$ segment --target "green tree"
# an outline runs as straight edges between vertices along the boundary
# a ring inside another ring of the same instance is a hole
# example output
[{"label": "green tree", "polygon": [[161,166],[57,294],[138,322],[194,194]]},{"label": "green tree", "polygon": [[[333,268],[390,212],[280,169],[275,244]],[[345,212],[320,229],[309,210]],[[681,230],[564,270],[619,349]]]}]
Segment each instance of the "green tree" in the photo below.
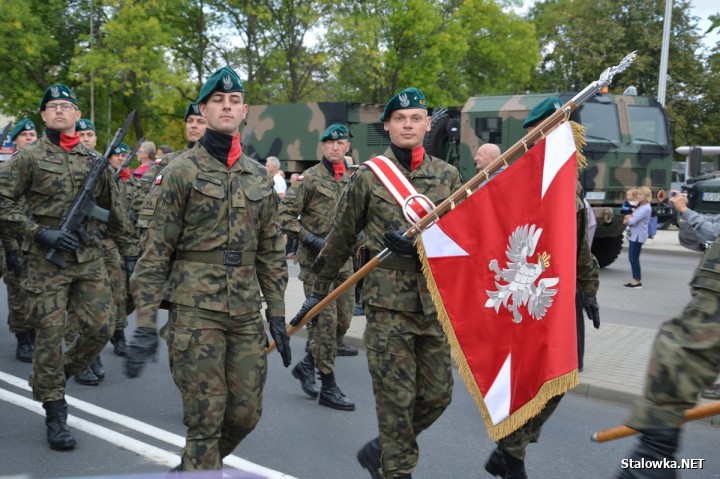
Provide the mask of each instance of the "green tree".
[{"label": "green tree", "polygon": [[2,17],[0,24],[0,55],[3,59],[3,69],[0,81],[0,111],[13,116],[32,115],[36,120],[39,101],[44,90],[52,83],[63,82],[73,87],[69,77],[69,69],[78,35],[82,30],[80,23],[83,19],[73,14],[77,7],[76,3],[58,0],[30,0],[20,1],[0,0],[0,10]]}]

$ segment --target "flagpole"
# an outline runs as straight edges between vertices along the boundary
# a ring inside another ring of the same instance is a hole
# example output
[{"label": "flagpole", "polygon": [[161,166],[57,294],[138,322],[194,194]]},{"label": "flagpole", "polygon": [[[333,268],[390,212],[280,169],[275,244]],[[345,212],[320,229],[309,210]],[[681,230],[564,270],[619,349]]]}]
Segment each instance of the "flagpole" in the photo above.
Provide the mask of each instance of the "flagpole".
[{"label": "flagpole", "polygon": [[[600,443],[607,442],[618,439],[631,436],[640,432],[639,431],[624,425],[620,425],[593,433],[590,440]],[[694,407],[685,411],[684,416],[685,422],[693,421],[720,414],[720,401],[715,401],[710,403]]]},{"label": "flagpole", "polygon": [[[517,142],[481,171],[469,180],[459,189],[452,194],[406,231],[404,237],[415,237],[438,220],[445,214],[470,196],[483,182],[487,180],[503,166],[508,166],[508,161],[525,152],[537,141],[545,136],[546,132],[564,121],[568,120],[571,113],[577,109],[580,105],[612,82],[614,76],[628,68],[636,59],[636,50],[624,57],[618,65],[608,68],[602,72],[598,80],[594,81]],[[385,249],[376,256],[331,292],[307,313],[298,324],[287,329],[288,335],[293,335],[330,303],[344,292],[363,278],[391,253],[389,249]],[[272,340],[266,349],[266,353],[270,353],[275,348],[275,344]]]}]

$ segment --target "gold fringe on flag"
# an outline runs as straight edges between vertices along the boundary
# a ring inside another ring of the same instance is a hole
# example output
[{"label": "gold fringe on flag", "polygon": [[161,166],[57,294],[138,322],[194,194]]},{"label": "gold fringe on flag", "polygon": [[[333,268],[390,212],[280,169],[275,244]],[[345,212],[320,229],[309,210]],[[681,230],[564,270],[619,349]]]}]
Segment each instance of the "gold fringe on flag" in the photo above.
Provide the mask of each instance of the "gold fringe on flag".
[{"label": "gold fringe on flag", "polygon": [[573,135],[577,153],[577,159],[578,171],[587,167],[587,159],[583,152],[583,149],[586,144],[586,140],[585,135],[586,128],[582,125],[573,121],[569,121]]},{"label": "gold fringe on flag", "polygon": [[564,393],[579,384],[578,371],[576,369],[564,375],[546,382],[540,389],[535,397],[529,402],[497,424],[493,423],[484,401],[482,394],[474,378],[469,365],[461,348],[438,288],[433,276],[420,235],[415,240],[422,264],[422,271],[426,279],[429,291],[436,308],[439,321],[450,343],[452,356],[458,368],[460,374],[471,396],[474,400],[484,419],[489,436],[493,441],[497,441],[507,436],[522,426],[529,420],[539,414],[551,398]]}]

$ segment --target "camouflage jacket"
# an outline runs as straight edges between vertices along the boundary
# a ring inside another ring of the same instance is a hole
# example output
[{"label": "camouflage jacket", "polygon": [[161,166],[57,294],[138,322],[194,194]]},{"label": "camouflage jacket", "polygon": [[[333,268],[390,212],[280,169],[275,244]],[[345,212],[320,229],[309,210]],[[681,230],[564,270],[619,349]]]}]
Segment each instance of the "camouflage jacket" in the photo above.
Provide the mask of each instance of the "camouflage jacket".
[{"label": "camouflage jacket", "polygon": [[[41,226],[58,227],[63,216],[70,207],[90,169],[93,159],[89,156],[89,151],[81,142],[68,152],[44,138],[19,152],[13,160],[0,166],[0,220],[7,221],[17,230],[24,234],[23,250],[38,255],[46,255],[45,247],[35,243],[34,235]],[[120,194],[110,171],[106,171],[94,193],[95,204],[110,211],[107,227],[108,236],[114,240],[123,256],[137,256],[137,242],[125,208],[120,198]],[[88,245],[81,245],[75,253],[62,253],[66,259],[84,262],[103,257],[103,249],[97,234],[99,221],[91,218],[86,227],[90,240]],[[24,214],[20,201],[25,197],[25,208],[30,214]]]},{"label": "camouflage jacket", "polygon": [[599,286],[599,264],[592,254],[588,236],[588,220],[586,206],[583,200],[584,196],[583,189],[578,181],[576,189],[577,240],[576,277],[582,291],[586,296],[596,296]]},{"label": "camouflage jacket", "polygon": [[284,294],[288,278],[283,239],[278,223],[277,208],[272,182],[265,168],[243,155],[230,169],[214,158],[199,144],[176,158],[157,178],[143,205],[140,215],[148,227],[142,239],[142,253],[130,281],[130,287],[136,306],[139,326],[155,327],[155,313],[163,299],[179,304],[228,313],[233,316],[255,312],[262,308],[261,291],[266,301],[269,316],[284,316]]},{"label": "camouflage jacket", "polygon": [[[313,292],[326,294],[333,279],[353,251],[358,234],[362,232],[364,236],[364,244],[372,257],[384,249],[383,234],[387,231],[406,229],[410,226],[402,214],[401,207],[368,167],[362,164],[352,177],[341,199],[333,228],[326,239],[326,244],[313,266],[313,270],[317,275]],[[410,257],[400,257],[401,262],[412,267],[393,268],[392,263],[399,263],[392,254],[387,260],[368,274],[363,283],[363,300],[369,304],[397,311],[422,312],[433,315],[435,309],[417,259]],[[393,161],[418,192],[437,204],[449,196],[462,185],[457,169],[437,158],[426,155],[421,165],[411,172],[399,163],[389,148],[384,155]]]},{"label": "camouflage jacket", "polygon": [[308,232],[324,238],[328,235],[332,227],[338,203],[342,193],[349,180],[349,176],[347,172],[337,181],[322,162],[304,171],[302,175],[294,185],[289,188],[280,205],[279,214],[282,231],[289,236],[300,240],[296,259],[302,268],[300,280],[305,280],[305,276],[317,256],[301,243]]}]

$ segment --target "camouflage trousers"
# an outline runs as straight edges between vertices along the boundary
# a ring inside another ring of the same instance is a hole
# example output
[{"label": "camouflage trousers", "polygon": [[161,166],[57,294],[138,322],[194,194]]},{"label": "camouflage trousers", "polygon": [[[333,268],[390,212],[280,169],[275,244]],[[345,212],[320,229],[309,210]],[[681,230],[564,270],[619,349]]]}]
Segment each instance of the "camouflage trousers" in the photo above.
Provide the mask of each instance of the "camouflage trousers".
[{"label": "camouflage trousers", "polygon": [[[66,378],[81,372],[96,358],[109,339],[111,328],[110,317],[111,303],[110,286],[104,264],[101,258],[82,263],[68,262],[68,269],[62,270],[39,255],[29,254],[27,258],[28,266],[25,286],[28,299],[28,314],[36,331],[36,341],[33,362],[32,384],[34,399],[43,402],[64,399]],[[79,333],[63,354],[63,341],[66,323],[66,311],[75,311],[79,327]]]},{"label": "camouflage trousers", "polygon": [[14,334],[23,332],[33,329],[32,323],[27,314],[27,295],[23,285],[27,272],[27,255],[23,253],[23,265],[20,277],[16,277],[12,271],[6,271],[3,279],[6,285],[7,290],[8,312],[8,323],[10,332]]},{"label": "camouflage trousers", "polygon": [[683,422],[684,411],[696,404],[698,394],[711,384],[717,376],[720,359],[720,294],[709,290],[694,288],[692,292],[692,298],[681,314],[665,322],[661,327],[655,339],[649,362],[643,398],[637,401],[626,424],[636,429],[661,428],[679,428]]},{"label": "camouflage trousers", "polygon": [[497,442],[498,446],[509,453],[513,456],[524,461],[526,456],[526,449],[529,443],[535,443],[538,441],[542,427],[554,412],[564,395],[564,393],[551,398],[539,413],[515,431]]},{"label": "camouflage trousers", "polygon": [[[341,295],[331,304],[320,312],[316,320],[311,321],[307,326],[310,351],[317,367],[321,372],[326,374],[334,371],[338,339],[343,337],[349,327],[354,305],[354,293],[351,287]],[[352,272],[343,268],[332,286],[336,287],[350,277]],[[305,281],[303,285],[305,296],[309,297],[312,292],[313,281]]]},{"label": "camouflage trousers", "polygon": [[183,405],[183,421],[187,429],[186,444],[183,449],[181,462],[183,471],[218,470],[222,468],[222,459],[233,452],[237,445],[255,428],[262,414],[262,394],[267,375],[267,361],[265,351],[267,341],[261,312],[231,317],[227,313],[217,312],[179,305],[172,306],[164,336],[168,344],[170,368],[174,381],[181,393]]},{"label": "camouflage trousers", "polygon": [[[115,244],[109,238],[102,240],[104,248],[104,255],[103,259],[110,284],[111,296],[112,300],[110,313],[111,317],[111,328],[109,332],[111,337],[116,329],[124,329],[127,325],[127,316],[125,312],[127,290],[126,285],[126,275],[124,267],[124,262]],[[81,323],[76,312],[69,309],[68,314],[66,327],[65,340],[67,344],[71,344],[75,339],[79,333]],[[110,241],[110,245],[108,245],[107,241]]]},{"label": "camouflage trousers", "polygon": [[364,338],[367,354],[369,371],[372,379],[382,452],[382,468],[385,478],[400,473],[411,473],[418,462],[419,452],[417,437],[440,417],[451,401],[453,380],[449,345],[435,314],[426,316],[421,312],[409,312],[395,311],[366,305],[367,323]]}]

